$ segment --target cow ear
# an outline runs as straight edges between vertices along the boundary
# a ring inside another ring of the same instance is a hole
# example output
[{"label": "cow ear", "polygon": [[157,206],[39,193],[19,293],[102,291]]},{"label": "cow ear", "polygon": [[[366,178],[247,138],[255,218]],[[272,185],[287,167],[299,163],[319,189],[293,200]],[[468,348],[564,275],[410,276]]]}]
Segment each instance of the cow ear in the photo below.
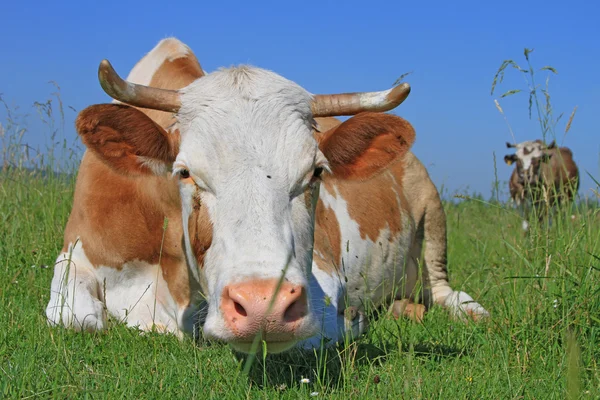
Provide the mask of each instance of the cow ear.
[{"label": "cow ear", "polygon": [[119,172],[127,174],[151,174],[162,175],[169,171],[178,152],[179,133],[172,134],[168,133],[145,114],[136,108],[120,104],[102,104],[91,106],[80,112],[76,120],[76,128],[84,144],[110,166]]},{"label": "cow ear", "polygon": [[554,149],[556,146],[556,141],[554,140],[545,148],[550,149]]},{"label": "cow ear", "polygon": [[540,158],[542,162],[547,162],[551,159],[552,155],[552,153],[550,153],[544,152]]},{"label": "cow ear", "polygon": [[505,155],[504,158],[505,163],[510,166],[511,165],[516,161],[516,155],[512,154],[513,155]]},{"label": "cow ear", "polygon": [[328,160],[330,168],[334,176],[344,179],[369,179],[383,170],[406,153],[412,145],[415,139],[415,132],[410,123],[399,117],[387,114],[370,112],[363,112],[324,133],[319,145],[320,149]]}]

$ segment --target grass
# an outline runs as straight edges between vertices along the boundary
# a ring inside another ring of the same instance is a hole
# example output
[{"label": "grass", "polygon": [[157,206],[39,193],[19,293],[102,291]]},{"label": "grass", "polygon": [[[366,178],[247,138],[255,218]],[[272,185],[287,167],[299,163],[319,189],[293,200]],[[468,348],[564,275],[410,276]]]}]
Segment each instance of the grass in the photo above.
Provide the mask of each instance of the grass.
[{"label": "grass", "polygon": [[[367,335],[354,343],[320,354],[293,353],[258,359],[247,376],[243,374],[243,357],[235,357],[227,345],[200,343],[157,334],[143,335],[113,322],[104,334],[81,334],[47,327],[44,314],[52,275],[52,264],[61,247],[62,231],[69,213],[73,190],[73,178],[41,177],[22,171],[12,171],[0,177],[0,261],[0,396],[7,398],[38,396],[45,398],[85,397],[252,398],[299,398],[318,391],[320,397],[491,398],[564,398],[567,388],[583,392],[583,399],[600,397],[600,375],[596,360],[600,359],[600,216],[597,208],[578,207],[574,221],[565,213],[547,230],[534,226],[526,238],[520,230],[520,221],[513,211],[476,201],[446,204],[449,228],[449,265],[453,286],[468,291],[491,311],[492,317],[488,322],[466,324],[451,320],[443,309],[433,308],[420,326],[405,320],[380,319],[374,323]],[[311,383],[301,383],[300,378],[309,378]]]},{"label": "grass", "polygon": [[[13,115],[2,129],[4,167],[0,177],[0,398],[291,398],[428,398],[555,399],[600,398],[600,267],[600,210],[595,203],[580,202],[571,209],[560,209],[549,228],[533,222],[528,236],[521,231],[519,215],[509,205],[499,202],[497,182],[494,200],[487,202],[475,197],[445,202],[449,235],[449,268],[452,287],[467,291],[491,312],[490,320],[467,324],[451,319],[446,311],[434,306],[421,324],[384,318],[373,322],[367,335],[354,342],[330,350],[259,357],[245,375],[245,357],[233,353],[228,346],[150,333],[142,335],[111,320],[105,333],[83,334],[47,326],[44,311],[49,295],[53,263],[62,245],[62,234],[72,204],[74,176],[56,173],[58,161],[26,157],[22,128]],[[73,159],[73,155],[53,155],[57,159]],[[52,116],[52,102],[42,110]]]}]

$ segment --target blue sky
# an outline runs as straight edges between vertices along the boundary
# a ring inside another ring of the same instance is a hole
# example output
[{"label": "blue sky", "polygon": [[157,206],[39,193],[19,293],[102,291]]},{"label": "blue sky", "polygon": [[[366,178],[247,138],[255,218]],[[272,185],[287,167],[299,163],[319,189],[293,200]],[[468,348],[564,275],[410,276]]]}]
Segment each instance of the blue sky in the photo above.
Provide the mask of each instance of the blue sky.
[{"label": "blue sky", "polygon": [[[321,1],[234,2],[200,2],[105,1],[99,2],[4,2],[0,27],[0,92],[8,103],[29,111],[32,102],[45,100],[54,89],[46,82],[53,80],[60,84],[63,101],[78,111],[91,104],[110,101],[97,83],[96,70],[101,59],[108,58],[120,74],[125,76],[136,62],[163,37],[177,36],[195,51],[204,69],[210,72],[221,66],[247,63],[272,70],[316,93],[383,90],[390,87],[402,73],[413,71],[406,79],[412,86],[411,96],[393,112],[411,121],[418,136],[413,151],[424,162],[438,187],[452,192],[477,191],[489,197],[494,176],[493,153],[497,154],[499,179],[507,182],[511,169],[502,162],[511,133],[492,101],[508,89],[525,88],[524,79],[511,69],[494,97],[489,95],[492,78],[504,58],[524,65],[523,48],[534,48],[531,58],[536,68],[551,64],[559,74],[550,78],[550,90],[555,110],[567,114],[556,130],[562,140],[566,118],[577,105],[577,114],[564,143],[572,149],[583,176],[581,194],[590,194],[589,188],[595,186],[586,171],[599,178],[600,134],[598,124],[600,109],[600,23],[600,3],[592,1],[443,1],[402,2],[354,1]],[[499,99],[518,142],[540,137],[539,122],[528,117],[526,94]],[[33,116],[26,141],[38,146],[49,140]],[[74,111],[66,110],[67,136],[74,137]],[[542,72],[538,77],[542,84],[549,73]]]}]

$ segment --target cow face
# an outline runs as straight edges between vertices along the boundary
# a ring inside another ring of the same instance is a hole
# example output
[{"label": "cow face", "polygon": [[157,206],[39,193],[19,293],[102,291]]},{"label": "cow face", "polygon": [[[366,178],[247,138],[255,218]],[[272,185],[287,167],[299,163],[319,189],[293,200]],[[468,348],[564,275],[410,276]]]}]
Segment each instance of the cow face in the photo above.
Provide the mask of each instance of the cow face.
[{"label": "cow face", "polygon": [[506,144],[507,148],[516,148],[515,154],[506,155],[504,158],[506,164],[511,165],[516,162],[516,169],[518,178],[518,182],[522,185],[534,186],[539,183],[540,175],[540,170],[541,164],[548,161],[552,155],[548,150],[555,147],[555,142],[553,141],[550,146],[546,146],[540,139],[535,141],[528,141],[513,145],[507,142]]},{"label": "cow face", "polygon": [[311,273],[315,208],[320,180],[331,174],[343,179],[368,179],[405,154],[414,140],[414,129],[401,118],[385,114],[361,113],[322,135],[318,143],[313,134],[312,96],[299,86],[271,72],[255,68],[239,67],[215,72],[199,79],[181,91],[181,106],[177,114],[178,130],[169,134],[136,108],[116,104],[92,106],[80,113],[76,126],[85,144],[114,168],[128,174],[164,174],[168,169],[179,182],[185,249],[192,272],[201,284],[209,308],[203,329],[206,336],[226,341],[239,351],[249,352],[256,337],[266,341],[269,352],[279,352],[316,333],[315,313],[309,306],[308,282]]}]

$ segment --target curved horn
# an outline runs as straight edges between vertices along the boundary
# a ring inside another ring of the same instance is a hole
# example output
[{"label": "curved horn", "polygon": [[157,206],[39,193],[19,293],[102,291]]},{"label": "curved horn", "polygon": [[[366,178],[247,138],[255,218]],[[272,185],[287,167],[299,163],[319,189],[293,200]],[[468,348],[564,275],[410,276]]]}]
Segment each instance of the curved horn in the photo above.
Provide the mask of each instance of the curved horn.
[{"label": "curved horn", "polygon": [[313,101],[311,105],[311,109],[314,117],[340,116],[345,115],[353,115],[365,111],[383,112],[393,109],[403,102],[408,96],[410,92],[410,85],[405,82],[393,88],[385,91],[375,92],[350,93],[323,95],[314,95]]},{"label": "curved horn", "polygon": [[509,148],[515,148],[518,147],[514,144],[509,143],[511,142],[506,142],[506,147]]},{"label": "curved horn", "polygon": [[104,60],[99,64],[98,77],[103,90],[114,99],[133,106],[171,112],[177,112],[181,105],[178,91],[173,90],[154,88],[125,81],[118,75],[108,60]]}]

